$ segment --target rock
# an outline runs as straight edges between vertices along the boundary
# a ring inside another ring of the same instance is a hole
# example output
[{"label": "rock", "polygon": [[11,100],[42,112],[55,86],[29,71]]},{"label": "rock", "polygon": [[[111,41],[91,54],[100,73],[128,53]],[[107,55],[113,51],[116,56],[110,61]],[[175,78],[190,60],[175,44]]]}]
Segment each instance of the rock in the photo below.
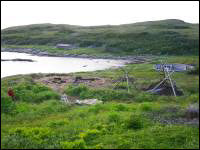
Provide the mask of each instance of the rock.
[{"label": "rock", "polygon": [[75,104],[84,105],[91,105],[100,104],[104,102],[96,99],[87,99],[85,100],[76,100]]},{"label": "rock", "polygon": [[48,56],[48,52],[39,52],[38,55],[43,56]]}]

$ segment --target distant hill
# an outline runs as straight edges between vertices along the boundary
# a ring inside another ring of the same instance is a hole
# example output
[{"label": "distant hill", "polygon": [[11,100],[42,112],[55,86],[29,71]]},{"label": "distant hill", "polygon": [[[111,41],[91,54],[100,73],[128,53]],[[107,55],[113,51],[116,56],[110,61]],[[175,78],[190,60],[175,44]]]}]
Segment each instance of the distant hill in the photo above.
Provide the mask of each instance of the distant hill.
[{"label": "distant hill", "polygon": [[78,26],[59,24],[37,24],[22,26],[12,27],[5,29],[1,30],[1,44],[4,45],[54,45],[58,43],[68,43],[76,45],[80,47],[89,47],[96,48],[96,47],[104,49],[107,51],[114,52],[121,51],[134,52],[140,54],[175,54],[179,55],[188,54],[199,55],[199,24],[193,24],[187,23],[181,20],[171,19],[165,20],[144,22],[129,24],[118,25],[94,26],[86,27],[82,26]]}]

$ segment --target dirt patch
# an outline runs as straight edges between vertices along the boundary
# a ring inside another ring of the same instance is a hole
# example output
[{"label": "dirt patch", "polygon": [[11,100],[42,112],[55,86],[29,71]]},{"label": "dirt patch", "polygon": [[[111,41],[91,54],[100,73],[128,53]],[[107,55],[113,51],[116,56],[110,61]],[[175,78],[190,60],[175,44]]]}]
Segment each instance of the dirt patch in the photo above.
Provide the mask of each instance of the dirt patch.
[{"label": "dirt patch", "polygon": [[111,83],[111,80],[104,78],[97,78],[89,77],[91,78],[80,77],[82,76],[75,77],[71,75],[53,75],[49,76],[50,75],[46,76],[41,76],[34,79],[35,82],[41,83],[46,85],[51,88],[60,93],[63,93],[64,91],[64,87],[67,85],[74,84],[76,85],[81,84],[85,84],[89,86],[98,88],[99,87],[104,87]]}]

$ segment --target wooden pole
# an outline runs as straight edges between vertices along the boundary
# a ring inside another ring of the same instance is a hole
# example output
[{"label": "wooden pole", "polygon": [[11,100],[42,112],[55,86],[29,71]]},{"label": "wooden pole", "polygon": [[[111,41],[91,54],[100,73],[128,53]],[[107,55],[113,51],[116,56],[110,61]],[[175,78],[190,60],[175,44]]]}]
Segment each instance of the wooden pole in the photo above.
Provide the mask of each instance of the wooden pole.
[{"label": "wooden pole", "polygon": [[172,82],[170,75],[168,71],[168,67],[166,70],[166,71],[168,75],[168,78],[171,84],[174,95],[176,98],[176,94],[173,83]]},{"label": "wooden pole", "polygon": [[129,92],[129,78],[127,74],[127,71],[126,74],[127,86],[128,94]]},{"label": "wooden pole", "polygon": [[158,88],[164,81],[168,79],[168,76],[172,74],[174,71],[169,74],[158,84],[150,91],[152,91]]}]

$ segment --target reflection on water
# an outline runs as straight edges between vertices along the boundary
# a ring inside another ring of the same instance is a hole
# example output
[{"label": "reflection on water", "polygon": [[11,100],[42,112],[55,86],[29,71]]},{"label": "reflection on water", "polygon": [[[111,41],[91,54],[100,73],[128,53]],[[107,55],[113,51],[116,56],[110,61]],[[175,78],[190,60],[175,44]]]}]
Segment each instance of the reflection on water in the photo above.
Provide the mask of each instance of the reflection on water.
[{"label": "reflection on water", "polygon": [[122,66],[128,61],[121,60],[117,60],[99,59],[76,58],[74,58],[53,57],[33,56],[28,54],[11,52],[1,52],[1,59],[14,59],[18,58],[23,59],[31,59],[37,62],[19,62],[5,61],[1,61],[1,78],[7,76],[19,74],[38,73],[68,73],[75,72],[90,71],[101,70],[113,67]]}]

